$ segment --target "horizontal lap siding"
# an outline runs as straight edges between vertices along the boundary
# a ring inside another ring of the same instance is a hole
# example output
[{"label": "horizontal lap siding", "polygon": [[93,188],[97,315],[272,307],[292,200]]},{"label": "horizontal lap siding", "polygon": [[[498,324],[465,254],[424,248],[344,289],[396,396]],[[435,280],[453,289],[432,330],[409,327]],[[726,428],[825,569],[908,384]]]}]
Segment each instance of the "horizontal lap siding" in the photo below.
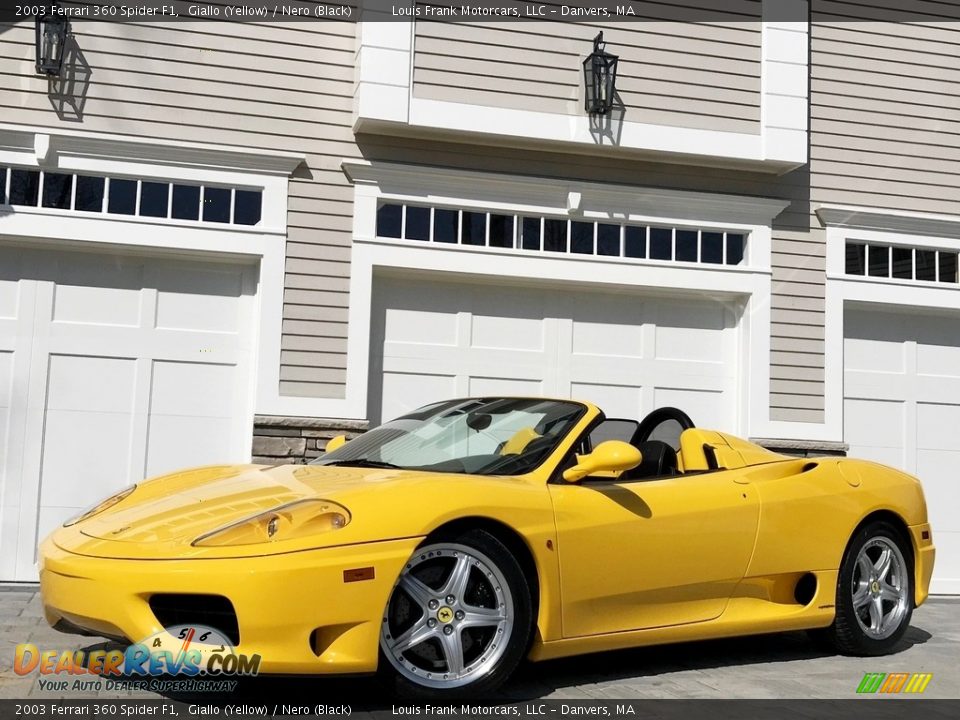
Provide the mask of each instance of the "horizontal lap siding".
[{"label": "horizontal lap siding", "polygon": [[[815,22],[811,34],[811,194],[813,201],[859,205],[903,211],[960,214],[960,52],[960,24],[941,21],[934,24],[836,21],[855,12],[857,7],[848,3],[818,0],[813,5]],[[937,2],[920,2],[910,5],[911,14],[952,12],[954,21],[960,19],[960,8]],[[883,17],[889,10],[860,10],[859,16]]]},{"label": "horizontal lap siding", "polygon": [[[932,25],[879,22],[905,18],[902,9],[889,3],[860,4],[815,0],[811,3],[810,110],[810,168],[790,174],[809,183],[809,204],[796,203],[778,218],[774,232],[771,361],[771,417],[776,420],[823,421],[823,325],[825,286],[825,233],[811,211],[821,204],[847,204],[911,212],[960,213],[960,193],[957,178],[960,156],[960,65],[960,26],[942,21]],[[943,3],[925,2],[910,5],[911,19],[918,20],[923,12],[943,13]]]},{"label": "horizontal lap siding", "polygon": [[298,172],[290,186],[280,394],[319,397],[344,397],[352,190],[339,167],[342,159],[358,155],[351,127],[355,24],[323,22],[272,24],[192,22],[168,23],[73,23],[73,31],[90,75],[81,117],[59,120],[47,95],[47,81],[34,76],[33,24],[0,25],[0,112],[5,122],[171,139],[300,152],[306,156],[307,172]]},{"label": "horizontal lap siding", "polygon": [[414,70],[414,95],[421,98],[574,115],[583,114],[582,63],[597,32],[603,29],[608,51],[620,56],[617,87],[626,111],[627,121],[758,134],[760,127],[760,22],[746,20],[759,17],[760,2],[739,2],[745,22],[705,23],[649,22],[585,23],[531,22],[444,23],[418,20],[416,24]]},{"label": "horizontal lap siding", "polygon": [[780,186],[779,195],[793,199],[792,204],[775,220],[772,240],[771,354],[770,415],[773,420],[804,422],[823,422],[824,400],[825,236],[812,214],[807,194],[808,173],[806,167],[771,181],[773,186]]}]

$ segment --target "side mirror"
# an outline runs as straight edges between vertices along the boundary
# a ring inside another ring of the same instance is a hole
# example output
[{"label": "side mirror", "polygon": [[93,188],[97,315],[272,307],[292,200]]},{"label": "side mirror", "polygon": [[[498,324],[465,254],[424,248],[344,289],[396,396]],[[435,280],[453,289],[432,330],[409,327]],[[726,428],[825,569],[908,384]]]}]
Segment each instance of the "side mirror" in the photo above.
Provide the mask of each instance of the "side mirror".
[{"label": "side mirror", "polygon": [[562,472],[564,480],[572,483],[597,472],[612,472],[619,473],[636,467],[642,460],[641,452],[635,447],[627,442],[616,440],[610,440],[599,444],[592,453],[582,456],[577,456],[578,464]]},{"label": "side mirror", "polygon": [[332,438],[326,443],[325,450],[326,453],[330,453],[344,445],[347,441],[346,436],[341,434]]}]

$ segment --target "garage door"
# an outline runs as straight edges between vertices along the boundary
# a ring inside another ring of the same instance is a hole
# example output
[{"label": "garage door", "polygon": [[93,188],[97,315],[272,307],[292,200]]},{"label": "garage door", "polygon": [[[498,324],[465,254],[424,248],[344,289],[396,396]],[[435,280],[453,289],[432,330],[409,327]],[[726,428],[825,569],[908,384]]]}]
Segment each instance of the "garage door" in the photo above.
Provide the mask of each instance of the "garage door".
[{"label": "garage door", "polygon": [[844,430],[851,456],[865,457],[898,467],[922,479],[938,552],[934,575],[933,592],[960,594],[960,481],[960,317],[921,315],[862,309],[848,309],[845,314],[845,377]]},{"label": "garage door", "polygon": [[257,274],[254,267],[112,255],[26,250],[0,246],[0,486],[3,492],[0,525],[0,580],[35,580],[35,547],[39,539],[70,515],[144,477],[196,464],[249,459],[251,331]]},{"label": "garage door", "polygon": [[554,290],[377,278],[374,287],[371,371],[371,419],[390,419],[434,400],[453,397],[506,394],[570,397],[594,401],[611,416],[638,418],[656,407],[670,405],[686,410],[698,425],[737,430],[737,350],[736,309],[714,301],[586,292],[580,289]]}]

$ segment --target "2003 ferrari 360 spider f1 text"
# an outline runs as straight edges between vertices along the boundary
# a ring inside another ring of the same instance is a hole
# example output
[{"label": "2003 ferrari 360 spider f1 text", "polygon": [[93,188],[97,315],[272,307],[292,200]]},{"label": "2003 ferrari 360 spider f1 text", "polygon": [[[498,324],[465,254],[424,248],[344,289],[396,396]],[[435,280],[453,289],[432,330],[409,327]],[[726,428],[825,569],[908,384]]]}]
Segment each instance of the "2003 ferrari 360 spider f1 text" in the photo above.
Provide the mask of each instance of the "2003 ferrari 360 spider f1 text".
[{"label": "2003 ferrari 360 spider f1 text", "polygon": [[671,408],[657,409],[641,421],[608,419],[591,403],[531,398],[488,397],[435,403],[380,426],[347,443],[335,438],[325,455],[309,465],[207,467],[160,477],[125,490],[54,532],[41,546],[41,589],[47,621],[65,629],[138,641],[173,625],[194,623],[217,628],[241,652],[261,655],[260,672],[316,674],[383,671],[399,691],[436,697],[490,692],[526,657],[536,660],[641,645],[808,628],[844,653],[874,655],[891,651],[908,627],[913,609],[926,599],[935,554],[921,485],[910,475],[869,462],[840,458],[801,459],[779,455],[727,434],[696,428],[684,412]]}]

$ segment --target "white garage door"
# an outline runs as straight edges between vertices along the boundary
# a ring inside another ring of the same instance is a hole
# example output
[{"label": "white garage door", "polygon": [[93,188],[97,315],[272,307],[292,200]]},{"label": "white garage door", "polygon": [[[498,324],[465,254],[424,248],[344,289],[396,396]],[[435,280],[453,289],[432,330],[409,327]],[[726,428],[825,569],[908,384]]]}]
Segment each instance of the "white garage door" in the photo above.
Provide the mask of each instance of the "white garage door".
[{"label": "white garage door", "polygon": [[924,485],[937,553],[932,591],[960,594],[960,484],[957,477],[960,470],[960,317],[898,313],[857,308],[845,312],[845,377],[844,432],[851,456],[864,457],[894,466],[919,477]]},{"label": "white garage door", "polygon": [[377,277],[374,289],[371,371],[371,419],[390,419],[432,401],[453,397],[504,394],[570,397],[594,401],[611,417],[638,418],[658,406],[675,406],[687,411],[698,425],[736,431],[738,394],[736,309],[713,301],[588,292],[581,289],[555,290],[405,280]]},{"label": "white garage door", "polygon": [[0,580],[35,580],[35,548],[39,539],[70,515],[144,477],[191,465],[249,459],[251,334],[257,271],[253,267],[102,254],[29,250],[0,246],[0,487],[3,491],[0,524]]}]

